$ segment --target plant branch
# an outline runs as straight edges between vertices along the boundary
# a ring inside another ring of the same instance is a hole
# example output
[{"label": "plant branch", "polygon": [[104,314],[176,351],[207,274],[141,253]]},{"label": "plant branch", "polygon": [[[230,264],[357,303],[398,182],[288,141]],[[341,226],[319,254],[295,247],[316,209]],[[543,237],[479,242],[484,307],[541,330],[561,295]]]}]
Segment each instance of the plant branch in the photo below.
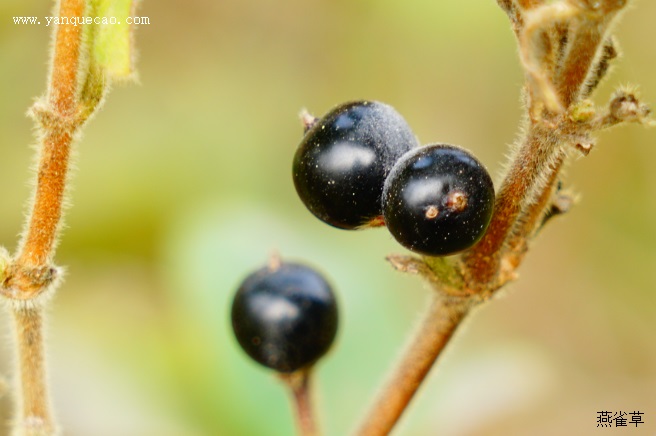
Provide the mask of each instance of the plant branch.
[{"label": "plant branch", "polygon": [[474,299],[441,295],[437,293],[409,347],[403,354],[402,360],[398,364],[391,380],[379,395],[377,401],[366,416],[364,423],[356,434],[360,436],[380,436],[389,434],[414,396],[436,360],[454,333],[473,305]]},{"label": "plant branch", "polygon": [[[41,144],[35,192],[31,212],[17,254],[2,272],[2,294],[14,302],[11,306],[15,327],[18,352],[18,366],[20,386],[17,401],[17,415],[14,421],[13,434],[17,436],[50,436],[59,433],[52,412],[47,386],[43,326],[43,298],[39,298],[57,278],[57,269],[51,264],[62,215],[62,209],[69,166],[71,144],[79,125],[77,92],[82,36],[82,26],[61,25],[56,28],[50,80],[46,97],[34,104],[31,114],[39,124]],[[58,15],[68,17],[81,17],[85,10],[85,2],[81,0],[60,0]]]},{"label": "plant branch", "polygon": [[[607,109],[598,114],[590,101],[586,100],[608,70],[609,63],[617,54],[614,41],[608,34],[613,21],[626,4],[626,0],[566,0],[551,2],[536,0],[496,0],[510,19],[517,37],[521,59],[526,75],[526,86],[528,98],[525,134],[511,160],[507,173],[497,192],[494,212],[486,234],[479,243],[461,255],[448,258],[393,256],[387,258],[397,270],[422,275],[437,292],[436,299],[391,379],[367,417],[358,434],[362,436],[385,435],[391,431],[457,327],[472,307],[489,299],[502,286],[516,277],[516,271],[528,250],[530,241],[545,222],[545,212],[554,202],[554,191],[570,147],[586,153],[593,147],[592,133],[624,122],[648,123],[649,108],[640,102],[630,90],[615,93]],[[566,197],[565,209],[572,203],[572,197]]]},{"label": "plant branch", "polygon": [[114,26],[76,25],[86,12],[98,16],[125,16],[134,10],[134,3],[108,0],[57,0],[56,16],[69,18],[71,23],[55,25],[50,75],[46,95],[35,103],[29,113],[37,124],[40,142],[35,189],[28,216],[16,254],[11,259],[4,249],[0,250],[0,295],[9,300],[16,328],[20,384],[17,402],[18,416],[14,419],[13,432],[15,436],[52,436],[58,432],[51,410],[46,381],[43,327],[43,307],[59,276],[59,270],[52,263],[61,225],[70,164],[71,146],[84,122],[102,105],[111,77],[132,77],[131,50],[132,25]]},{"label": "plant branch", "polygon": [[622,123],[633,122],[641,124],[652,125],[653,121],[649,119],[652,110],[647,105],[640,102],[636,95],[635,91],[630,89],[620,89],[612,96],[607,109],[590,121],[592,130],[600,130],[610,128]]},{"label": "plant branch", "polygon": [[[580,11],[572,21],[568,38],[568,47],[560,68],[555,77],[555,86],[558,94],[561,98],[564,107],[568,107],[577,100],[583,90],[597,60],[599,50],[606,38],[606,34],[614,18],[625,2],[614,2],[623,4],[616,8],[607,7],[600,11],[589,5],[584,10]],[[611,3],[607,0],[604,4]]]},{"label": "plant branch", "polygon": [[[39,126],[41,143],[35,191],[30,214],[18,251],[3,283],[3,294],[15,300],[27,300],[36,297],[52,283],[56,276],[56,270],[51,264],[58,233],[61,226],[62,210],[69,166],[71,145],[80,122],[78,117],[79,105],[77,98],[78,72],[80,64],[80,53],[82,41],[82,26],[60,25],[56,29],[50,81],[46,97],[36,102],[30,112]],[[82,0],[61,0],[60,5],[59,16],[78,17],[83,15],[86,3]]]},{"label": "plant branch", "polygon": [[469,272],[469,280],[477,289],[489,289],[489,284],[494,284],[496,289],[495,277],[499,272],[499,267],[501,256],[501,250],[510,236],[515,223],[520,216],[525,205],[544,184],[543,175],[562,152],[561,138],[555,128],[543,125],[535,125],[530,128],[524,141],[513,160],[509,171],[498,192],[493,216],[487,232],[481,241],[463,256]]}]

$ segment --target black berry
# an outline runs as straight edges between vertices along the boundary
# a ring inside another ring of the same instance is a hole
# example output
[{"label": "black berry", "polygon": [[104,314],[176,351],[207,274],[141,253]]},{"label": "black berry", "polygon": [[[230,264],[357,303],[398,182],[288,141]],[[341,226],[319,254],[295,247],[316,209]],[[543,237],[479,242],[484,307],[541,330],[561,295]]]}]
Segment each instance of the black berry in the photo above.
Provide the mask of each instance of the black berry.
[{"label": "black berry", "polygon": [[396,161],[406,152],[418,144],[414,134],[401,115],[389,105],[372,101],[356,101],[340,105],[312,124],[299,146],[293,161],[293,180],[299,196],[308,209],[319,219],[333,226],[344,229],[353,229],[382,222],[380,218],[382,214],[380,200],[385,179]]},{"label": "black berry", "polygon": [[239,343],[249,356],[261,364],[280,372],[289,373],[310,365],[326,353],[335,338],[338,322],[338,315],[336,303],[331,287],[319,273],[306,266],[290,263],[282,263],[263,268],[249,275],[242,283],[233,300],[231,315],[234,333]]},{"label": "black berry", "polygon": [[493,183],[485,167],[467,151],[459,147],[446,144],[434,144],[412,150],[402,157],[393,168],[385,183],[383,197],[383,208],[385,223],[396,240],[407,248],[421,254],[439,256],[453,254],[471,247],[484,235],[492,215],[495,197]]}]

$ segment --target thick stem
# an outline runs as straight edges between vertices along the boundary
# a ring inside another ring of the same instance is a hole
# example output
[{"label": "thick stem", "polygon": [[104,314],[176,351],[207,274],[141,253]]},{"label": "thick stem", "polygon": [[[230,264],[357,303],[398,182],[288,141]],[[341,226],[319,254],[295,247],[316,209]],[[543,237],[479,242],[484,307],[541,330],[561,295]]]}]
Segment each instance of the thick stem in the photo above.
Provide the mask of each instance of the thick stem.
[{"label": "thick stem", "polygon": [[18,362],[20,386],[20,405],[14,428],[14,436],[48,436],[56,434],[57,428],[52,415],[47,386],[43,329],[43,316],[42,309],[34,307],[16,307],[13,311],[18,352]]},{"label": "thick stem", "polygon": [[543,183],[543,174],[547,173],[549,167],[558,153],[562,153],[558,132],[546,125],[532,125],[524,142],[520,147],[498,192],[493,216],[487,232],[483,239],[471,250],[464,257],[470,276],[471,283],[487,286],[494,282],[494,277],[499,271],[499,264],[502,254],[501,250],[507,241],[516,222],[522,211],[524,206],[536,192]]},{"label": "thick stem", "polygon": [[441,296],[435,295],[435,299],[430,306],[423,320],[408,349],[403,353],[403,357],[396,369],[391,380],[379,395],[377,401],[366,416],[364,423],[357,433],[360,436],[378,436],[387,435],[395,425],[424,380],[438,357],[472,306],[472,300],[468,298]]},{"label": "thick stem", "polygon": [[[75,115],[79,108],[76,94],[82,32],[82,26],[58,25],[54,46],[53,66],[44,114],[36,114],[45,117],[46,121],[42,121],[43,135],[42,147],[38,169],[36,190],[30,218],[16,263],[24,268],[34,268],[46,265],[50,260],[60,225],[64,195],[69,164],[70,149],[76,125]],[[59,16],[80,17],[84,14],[85,2],[81,0],[60,0]]]},{"label": "thick stem", "polygon": [[284,382],[288,385],[291,393],[298,431],[300,436],[319,436],[316,424],[314,410],[312,406],[311,385],[311,369],[305,369],[282,377]]},{"label": "thick stem", "polygon": [[24,243],[20,252],[17,263],[26,267],[36,268],[47,264],[52,254],[54,244],[62,215],[62,204],[64,197],[66,181],[66,176],[68,171],[72,133],[68,131],[47,131],[44,136],[42,153],[37,176],[37,184],[34,203]]}]

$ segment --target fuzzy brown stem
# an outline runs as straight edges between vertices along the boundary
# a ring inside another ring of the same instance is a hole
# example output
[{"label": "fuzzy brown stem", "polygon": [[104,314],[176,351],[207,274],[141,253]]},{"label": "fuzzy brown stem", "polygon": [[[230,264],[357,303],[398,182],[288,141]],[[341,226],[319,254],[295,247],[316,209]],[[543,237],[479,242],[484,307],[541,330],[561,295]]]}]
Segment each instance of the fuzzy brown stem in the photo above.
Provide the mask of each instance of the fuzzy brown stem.
[{"label": "fuzzy brown stem", "polygon": [[528,244],[530,240],[534,235],[544,216],[544,213],[552,200],[553,192],[566,157],[564,150],[561,150],[550,167],[550,173],[541,190],[541,194],[537,198],[534,203],[530,204],[522,214],[517,225],[513,230],[512,235],[508,243],[511,257],[511,263],[510,267],[514,270],[518,267],[528,248]]},{"label": "fuzzy brown stem", "polygon": [[357,433],[360,436],[378,436],[387,435],[395,425],[424,380],[438,357],[472,306],[472,298],[467,298],[440,296],[436,295],[411,343],[409,348],[403,353],[402,359],[396,368],[393,377],[378,397],[378,400],[366,416],[364,423]]},{"label": "fuzzy brown stem", "polygon": [[[45,103],[37,103],[33,112],[42,127],[42,141],[35,194],[31,213],[23,239],[14,263],[9,270],[14,274],[3,283],[17,294],[12,298],[27,299],[36,297],[51,283],[54,270],[48,267],[53,253],[62,214],[62,208],[70,157],[70,149],[76,127],[76,116],[78,105],[76,92],[82,34],[82,26],[60,25],[56,30],[51,78]],[[20,397],[18,401],[18,416],[14,426],[14,435],[19,436],[48,436],[56,434],[57,430],[50,407],[45,370],[42,303],[37,300],[32,303],[16,304],[13,313],[16,329],[20,378]],[[81,0],[60,0],[58,16],[79,17],[83,15],[86,3]]]},{"label": "fuzzy brown stem", "polygon": [[589,73],[604,35],[596,26],[579,26],[570,37],[569,49],[562,64],[563,66],[557,77],[556,82],[557,92],[561,96],[564,107],[569,107],[578,97]]},{"label": "fuzzy brown stem", "polygon": [[56,434],[56,425],[53,419],[47,387],[43,327],[43,316],[42,309],[34,307],[16,307],[13,312],[18,350],[18,362],[20,386],[20,407],[14,427],[14,436],[48,436]]},{"label": "fuzzy brown stem", "polygon": [[[35,268],[46,265],[50,260],[60,225],[63,201],[69,164],[70,150],[75,128],[75,117],[78,107],[76,94],[82,32],[82,26],[58,25],[55,39],[52,71],[42,127],[44,131],[38,169],[36,190],[30,218],[16,263],[26,268]],[[78,17],[83,15],[86,3],[81,0],[60,0],[59,16]]]},{"label": "fuzzy brown stem", "polygon": [[72,133],[68,131],[50,131],[45,133],[43,144],[42,156],[37,175],[37,185],[34,204],[24,244],[16,263],[29,267],[36,268],[47,264],[51,256],[62,214],[62,203],[64,198],[66,175],[68,171]]},{"label": "fuzzy brown stem", "polygon": [[512,229],[522,211],[523,207],[543,181],[542,178],[557,153],[562,152],[560,145],[561,140],[555,130],[546,125],[533,125],[515,157],[498,193],[493,216],[487,232],[481,241],[471,250],[464,257],[470,276],[471,283],[488,286],[494,282],[494,276],[498,274],[502,248],[506,243]]},{"label": "fuzzy brown stem", "polygon": [[312,406],[311,385],[311,369],[305,369],[282,377],[284,382],[289,386],[292,397],[293,406],[295,413],[298,431],[300,436],[318,436],[319,433],[317,429],[314,411]]},{"label": "fuzzy brown stem", "polygon": [[572,23],[568,37],[568,48],[555,80],[555,86],[565,108],[577,101],[585,89],[586,82],[599,58],[600,50],[604,45],[610,26],[620,10],[626,6],[626,0],[605,0],[599,1],[583,0],[583,10]]},{"label": "fuzzy brown stem", "polygon": [[603,46],[599,55],[597,56],[600,58],[596,61],[591,74],[586,80],[585,85],[580,94],[580,98],[584,99],[589,97],[603,79],[609,70],[611,61],[615,59],[619,55],[614,38],[609,36]]}]

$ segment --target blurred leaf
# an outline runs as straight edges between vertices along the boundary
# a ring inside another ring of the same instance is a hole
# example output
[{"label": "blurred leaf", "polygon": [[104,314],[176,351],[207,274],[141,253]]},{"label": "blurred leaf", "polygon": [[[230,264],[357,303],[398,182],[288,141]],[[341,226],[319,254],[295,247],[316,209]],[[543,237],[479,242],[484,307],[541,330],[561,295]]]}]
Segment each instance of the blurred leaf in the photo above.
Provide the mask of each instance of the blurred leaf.
[{"label": "blurred leaf", "polygon": [[[110,78],[130,78],[134,72],[132,63],[133,51],[131,40],[132,25],[128,24],[127,20],[134,11],[136,2],[132,0],[90,0],[90,16],[101,20],[101,23],[90,26],[92,33],[91,37],[93,46],[91,64],[98,64]],[[111,23],[116,18],[116,24]]]}]

